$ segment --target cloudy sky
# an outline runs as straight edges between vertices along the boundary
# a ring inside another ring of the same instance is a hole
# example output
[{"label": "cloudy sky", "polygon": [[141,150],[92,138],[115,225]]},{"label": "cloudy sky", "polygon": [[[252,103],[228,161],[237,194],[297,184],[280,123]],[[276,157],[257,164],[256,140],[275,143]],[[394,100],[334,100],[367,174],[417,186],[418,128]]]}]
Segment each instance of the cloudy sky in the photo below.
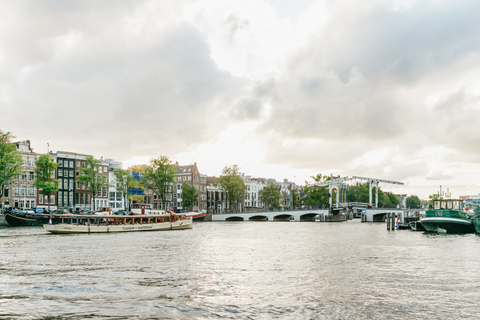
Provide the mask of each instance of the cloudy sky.
[{"label": "cloudy sky", "polygon": [[218,176],[224,166],[236,164],[248,175],[302,183],[316,173],[377,178],[404,182],[406,186],[381,185],[382,189],[400,193],[416,194],[423,198],[438,191],[440,184],[454,196],[480,194],[480,2],[473,0],[374,1],[255,0],[57,1],[0,1],[0,130],[12,132],[20,140],[30,139],[36,152],[45,153],[48,149],[85,153],[120,160],[127,164],[146,163],[151,158],[165,155],[181,164],[197,163],[201,173]]}]

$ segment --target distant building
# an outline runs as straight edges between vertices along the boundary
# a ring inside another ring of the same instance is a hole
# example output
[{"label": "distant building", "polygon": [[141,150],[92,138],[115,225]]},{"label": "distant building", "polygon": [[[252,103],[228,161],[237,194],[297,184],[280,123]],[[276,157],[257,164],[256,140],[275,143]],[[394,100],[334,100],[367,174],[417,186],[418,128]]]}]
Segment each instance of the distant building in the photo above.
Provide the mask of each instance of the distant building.
[{"label": "distant building", "polygon": [[219,214],[224,212],[229,209],[228,204],[226,193],[220,186],[216,181],[217,177],[209,176],[207,179],[207,184],[206,188],[207,192],[206,199],[207,197],[207,213],[214,214]]},{"label": "distant building", "polygon": [[37,206],[37,188],[33,185],[35,178],[36,159],[38,158],[38,154],[34,152],[29,140],[15,142],[13,143],[20,154],[23,161],[22,167],[23,173],[16,176],[11,186],[5,190],[2,200],[0,203],[0,210],[2,207],[7,208],[11,207],[16,208],[29,209]]},{"label": "distant building", "polygon": [[175,182],[173,186],[173,200],[172,198],[173,209],[177,212],[183,210],[189,210],[185,206],[182,200],[182,185],[185,181],[190,185],[194,186],[198,194],[198,204],[192,209],[198,211],[207,211],[207,176],[200,174],[196,162],[193,164],[180,166],[178,162],[176,162],[175,165],[177,172],[175,178]]},{"label": "distant building", "polygon": [[105,162],[108,162],[108,166],[109,170],[108,175],[108,179],[110,183],[108,189],[108,195],[109,193],[108,202],[108,206],[110,206],[114,212],[121,210],[126,210],[124,198],[122,192],[120,192],[120,185],[117,181],[114,172],[117,169],[122,169],[122,162],[117,161],[110,159],[106,159]]}]

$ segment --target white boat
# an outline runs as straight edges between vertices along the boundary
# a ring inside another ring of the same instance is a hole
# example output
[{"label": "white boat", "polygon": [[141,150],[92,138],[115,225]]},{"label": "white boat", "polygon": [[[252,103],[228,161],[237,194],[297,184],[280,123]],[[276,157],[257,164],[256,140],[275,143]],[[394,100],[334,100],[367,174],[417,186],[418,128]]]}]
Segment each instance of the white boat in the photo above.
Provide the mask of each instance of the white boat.
[{"label": "white boat", "polygon": [[56,234],[79,233],[100,233],[123,232],[146,231],[156,231],[171,230],[190,229],[193,227],[192,218],[177,214],[156,214],[158,215],[149,214],[121,216],[109,215],[66,215],[56,216],[61,219],[62,223],[52,224],[44,224],[43,226],[46,231]]}]

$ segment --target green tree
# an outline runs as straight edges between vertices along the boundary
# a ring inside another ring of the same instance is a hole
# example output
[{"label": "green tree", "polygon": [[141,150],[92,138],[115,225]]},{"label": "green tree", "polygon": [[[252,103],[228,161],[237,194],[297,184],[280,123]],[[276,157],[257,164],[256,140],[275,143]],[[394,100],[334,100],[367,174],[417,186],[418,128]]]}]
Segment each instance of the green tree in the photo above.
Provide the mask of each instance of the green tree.
[{"label": "green tree", "polygon": [[115,185],[116,191],[120,193],[122,196],[124,202],[124,206],[125,210],[129,210],[128,205],[128,193],[129,183],[132,179],[132,174],[125,170],[121,169],[115,169],[113,172],[115,177],[115,181],[113,182]]},{"label": "green tree", "polygon": [[352,202],[368,203],[369,201],[369,189],[368,182],[364,183],[358,183],[358,182],[354,185],[350,185],[348,190],[347,193],[347,198]]},{"label": "green tree", "polygon": [[23,172],[22,167],[22,158],[20,154],[16,149],[15,145],[11,143],[11,139],[16,138],[9,132],[4,132],[0,129],[0,198],[2,198],[4,194],[5,189],[15,181],[15,177]]},{"label": "green tree", "polygon": [[[217,179],[217,183],[219,183],[222,188],[226,193],[229,204],[229,209],[235,209],[239,212],[239,202],[245,197],[246,187],[243,180],[240,175],[239,168],[237,165],[234,165],[229,167],[226,165],[222,171],[222,175]],[[235,203],[236,208],[232,208]]]},{"label": "green tree", "polygon": [[[309,184],[306,180],[306,186],[304,190],[306,195],[303,199],[303,203],[308,206],[321,206],[329,204],[329,190],[327,186],[315,187],[309,187],[310,182]],[[331,180],[331,177],[320,173],[315,176],[310,176],[315,182],[313,183],[319,183]]]},{"label": "green tree", "polygon": [[95,205],[95,201],[97,193],[101,192],[102,188],[106,188],[108,186],[107,181],[107,177],[103,175],[97,174],[100,170],[100,160],[95,159],[89,155],[86,159],[86,168],[80,168],[80,173],[79,180],[86,185],[86,190],[92,195],[93,203],[93,210],[96,211]]},{"label": "green tree", "polygon": [[37,158],[36,163],[35,176],[35,180],[33,185],[38,188],[40,194],[47,197],[48,201],[48,210],[50,210],[50,197],[53,193],[58,191],[59,180],[52,178],[55,170],[59,164],[48,154],[42,154]]},{"label": "green tree", "polygon": [[161,199],[164,209],[168,208],[167,207],[167,201],[172,193],[172,187],[175,180],[175,175],[177,171],[176,167],[171,164],[171,160],[166,156],[160,156],[159,158],[151,160],[149,165],[145,169],[143,180],[144,187],[150,190],[153,190],[156,195]]},{"label": "green tree", "polygon": [[299,193],[297,189],[292,189],[291,192],[291,204],[293,211],[299,204],[299,199],[298,201]]},{"label": "green tree", "polygon": [[407,208],[420,208],[422,204],[422,202],[419,198],[419,197],[415,195],[410,195],[412,196],[407,197],[406,202]]},{"label": "green tree", "polygon": [[260,201],[264,203],[265,207],[269,208],[271,207],[275,209],[279,209],[281,206],[280,202],[282,198],[283,198],[278,186],[273,183],[268,184],[268,185],[258,192]]},{"label": "green tree", "polygon": [[183,206],[188,207],[193,207],[198,201],[198,194],[196,188],[188,183],[189,182],[184,182],[182,185],[182,198]]}]

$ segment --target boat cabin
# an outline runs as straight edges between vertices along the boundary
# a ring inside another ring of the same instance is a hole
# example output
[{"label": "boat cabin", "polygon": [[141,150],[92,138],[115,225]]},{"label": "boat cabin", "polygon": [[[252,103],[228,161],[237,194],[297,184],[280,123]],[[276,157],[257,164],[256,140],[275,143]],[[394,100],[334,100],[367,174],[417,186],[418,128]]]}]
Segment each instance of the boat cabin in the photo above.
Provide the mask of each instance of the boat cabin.
[{"label": "boat cabin", "polygon": [[112,207],[107,206],[105,207],[99,207],[96,212],[97,214],[106,215],[112,215]]},{"label": "boat cabin", "polygon": [[457,199],[440,199],[436,200],[433,200],[433,209],[436,210],[462,210],[463,208],[463,200]]}]

